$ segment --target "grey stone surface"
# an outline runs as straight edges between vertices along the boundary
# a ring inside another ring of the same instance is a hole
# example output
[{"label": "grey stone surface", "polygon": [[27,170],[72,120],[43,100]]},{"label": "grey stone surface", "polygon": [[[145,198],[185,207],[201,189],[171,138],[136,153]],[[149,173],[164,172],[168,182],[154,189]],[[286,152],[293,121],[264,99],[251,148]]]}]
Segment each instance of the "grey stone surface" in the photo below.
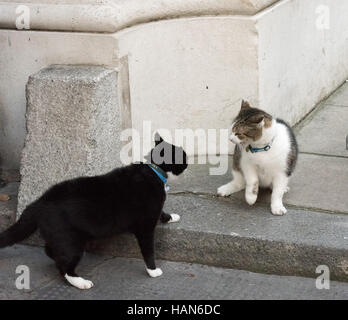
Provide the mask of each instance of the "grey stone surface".
[{"label": "grey stone surface", "polygon": [[346,138],[348,135],[348,108],[335,106],[324,106],[301,128],[297,134],[298,144],[299,142],[299,148],[301,152],[315,153],[334,156],[344,156],[348,158],[348,151],[346,148]]},{"label": "grey stone surface", "polygon": [[[307,154],[300,154],[297,166],[294,174],[290,181],[290,192],[284,196],[284,203],[291,206],[297,206],[301,208],[324,210],[338,212],[348,213],[348,159],[331,157],[323,157]],[[216,191],[218,187],[230,181],[232,177],[229,169],[227,173],[219,176],[209,175],[209,169],[213,166],[194,164],[189,166],[183,176],[171,184],[171,193],[189,192],[198,194],[203,193],[203,194],[216,195]],[[270,206],[270,191],[264,190],[260,195],[255,205],[258,206],[261,202]],[[231,197],[244,202],[244,192],[242,191],[231,196]],[[229,165],[231,169],[231,157],[229,157]]]},{"label": "grey stone surface", "polygon": [[348,106],[348,83],[346,83],[343,85],[333,94],[324,102],[327,104],[331,104],[341,106]]},{"label": "grey stone surface", "polygon": [[[87,254],[81,262],[78,270],[81,275],[94,282],[94,288],[84,291],[73,288],[60,278],[52,263],[44,254],[42,248],[15,246],[15,247],[0,251],[0,295],[2,299],[84,299],[88,300],[113,299],[143,299],[147,300],[176,299],[304,299],[348,299],[348,283],[330,281],[330,290],[316,290],[315,279],[257,274],[245,271],[219,268],[201,265],[163,261],[158,261],[158,266],[162,268],[163,274],[160,278],[152,279],[146,274],[143,261],[138,259],[115,258],[107,259]],[[15,269],[18,264],[27,264],[30,268],[32,277],[31,284],[31,290],[25,292],[17,290],[14,285]]]},{"label": "grey stone surface", "polygon": [[121,147],[120,137],[121,127],[121,117],[119,109],[117,93],[117,71],[97,66],[57,66],[47,67],[30,77],[27,86],[27,135],[21,161],[21,183],[20,187],[18,213],[22,212],[26,205],[33,201],[52,185],[63,180],[83,175],[93,175],[105,173],[120,164],[119,154]]},{"label": "grey stone surface", "polygon": [[[0,249],[0,300],[7,299],[31,299],[37,297],[37,291],[44,286],[54,281],[58,282],[61,281],[61,277],[52,260],[45,255],[43,248],[33,247],[21,245],[16,245],[10,248]],[[88,274],[93,272],[94,268],[110,257],[105,256],[103,257],[89,254],[84,257],[83,262],[78,267],[78,269],[81,274]],[[28,266],[30,271],[30,290],[17,290],[15,284],[15,279],[21,274],[16,274],[16,268],[21,265]]]},{"label": "grey stone surface", "polygon": [[313,208],[337,212],[348,213],[348,158],[323,157],[314,155],[300,154],[299,163],[294,176],[290,184],[291,190],[285,197],[286,203],[300,207]]},{"label": "grey stone surface", "polygon": [[[0,299],[13,299],[21,297],[23,298],[30,297],[32,290],[37,290],[41,286],[57,277],[57,276],[54,272],[54,265],[50,263],[50,259],[43,254],[43,248],[33,248],[17,245],[10,248],[0,249],[0,266],[1,270],[0,275]],[[31,290],[20,291],[16,289],[15,280],[20,274],[16,274],[16,268],[21,265],[24,265],[29,267],[31,271],[30,277],[31,283]]]},{"label": "grey stone surface", "polygon": [[210,169],[216,167],[206,160],[206,164],[198,164],[198,157],[194,157],[194,159],[190,160],[195,162],[190,164],[183,174],[177,179],[170,183],[170,193],[190,192],[198,194],[202,193],[205,194],[215,195],[218,187],[225,183],[229,182],[232,178],[231,174],[232,164],[232,157],[228,156],[220,156],[221,161],[228,164],[228,168],[225,169],[225,173],[222,175],[210,175]]}]

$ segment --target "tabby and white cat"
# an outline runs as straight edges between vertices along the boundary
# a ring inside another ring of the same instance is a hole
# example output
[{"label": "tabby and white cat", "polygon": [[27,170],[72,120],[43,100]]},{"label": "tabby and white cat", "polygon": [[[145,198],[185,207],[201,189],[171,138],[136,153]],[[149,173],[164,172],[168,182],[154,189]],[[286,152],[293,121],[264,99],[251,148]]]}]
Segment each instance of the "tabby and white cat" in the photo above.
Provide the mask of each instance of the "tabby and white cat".
[{"label": "tabby and white cat", "polygon": [[232,124],[232,132],[230,138],[231,141],[236,144],[233,157],[233,180],[229,183],[218,188],[218,195],[226,197],[234,193],[245,189],[245,197],[248,204],[253,205],[257,199],[259,187],[272,188],[271,207],[271,212],[275,215],[282,215],[287,213],[282,201],[284,193],[288,191],[288,185],[289,179],[293,172],[297,161],[298,149],[296,139],[292,130],[287,123],[279,119],[275,119],[267,113],[259,109],[251,107],[248,102],[243,101],[240,112]]}]

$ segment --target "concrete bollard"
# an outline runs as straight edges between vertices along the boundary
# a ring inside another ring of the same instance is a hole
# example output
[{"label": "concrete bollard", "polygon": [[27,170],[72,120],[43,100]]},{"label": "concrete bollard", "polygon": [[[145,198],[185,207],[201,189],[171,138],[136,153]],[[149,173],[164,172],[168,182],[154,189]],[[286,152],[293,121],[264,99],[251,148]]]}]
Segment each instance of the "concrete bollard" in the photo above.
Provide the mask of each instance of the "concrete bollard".
[{"label": "concrete bollard", "polygon": [[120,165],[120,149],[121,118],[117,93],[117,72],[100,66],[71,66],[53,65],[29,77],[27,85],[27,111],[26,116],[27,134],[21,160],[21,181],[18,199],[17,218],[27,205],[36,199],[51,186],[64,180],[80,176],[89,176],[105,173]]}]

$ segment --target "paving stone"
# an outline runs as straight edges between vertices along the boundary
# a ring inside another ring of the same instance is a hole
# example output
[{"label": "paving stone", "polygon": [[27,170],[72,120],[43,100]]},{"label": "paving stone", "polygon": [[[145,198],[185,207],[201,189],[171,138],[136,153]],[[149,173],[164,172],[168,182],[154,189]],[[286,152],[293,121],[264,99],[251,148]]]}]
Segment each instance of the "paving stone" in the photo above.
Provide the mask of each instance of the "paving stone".
[{"label": "paving stone", "polygon": [[[304,208],[333,211],[348,213],[348,159],[331,157],[323,157],[307,154],[300,154],[297,166],[294,174],[290,181],[290,192],[285,195],[284,200],[285,204],[296,206]],[[196,193],[204,193],[212,195],[216,195],[217,188],[222,185],[231,181],[230,168],[226,174],[218,176],[210,175],[208,170],[213,166],[207,165],[192,164],[186,171],[183,176],[171,184],[171,193],[189,192]],[[264,190],[260,195],[255,205],[259,203],[264,203],[270,206],[270,191]],[[231,196],[244,202],[244,191]],[[229,156],[229,167],[231,168],[232,159]]]},{"label": "paving stone", "polygon": [[315,114],[313,118],[302,127],[297,135],[300,151],[303,152],[315,153],[334,156],[344,156],[348,158],[348,151],[346,147],[346,140],[348,136],[348,107],[344,108],[335,106],[325,106]]},{"label": "paving stone", "polygon": [[348,106],[348,83],[346,83],[342,86],[324,102],[327,104],[330,104],[342,106]]},{"label": "paving stone", "polygon": [[[53,261],[45,255],[43,248],[20,245],[15,245],[15,246],[3,249],[0,249],[0,300],[5,299],[30,299],[37,298],[37,290],[55,280],[60,282],[61,278],[57,269]],[[89,254],[83,258],[83,262],[79,265],[78,270],[82,273],[88,274],[90,272],[99,264],[109,258],[106,256],[102,257]],[[29,267],[30,273],[30,289],[17,290],[15,282],[20,273],[16,274],[16,268],[22,265]]]},{"label": "paving stone", "polygon": [[314,208],[336,212],[348,213],[348,159],[342,158],[321,157],[314,155],[301,154],[299,158],[299,163],[294,176],[290,184],[291,190],[285,197],[285,203],[291,204],[299,207]]},{"label": "paving stone", "polygon": [[220,156],[220,159],[223,164],[224,171],[223,169],[224,174],[220,175],[216,175],[212,174],[210,170],[216,168],[217,166],[212,165],[210,161],[205,159],[205,164],[199,164],[197,156],[193,159],[194,163],[189,165],[187,169],[184,173],[175,180],[168,183],[170,186],[170,193],[177,193],[184,192],[188,191],[194,193],[205,193],[215,195],[218,187],[232,179],[231,173],[232,165],[232,157],[228,156]]},{"label": "paving stone", "polygon": [[[86,255],[80,264],[79,273],[94,282],[94,287],[89,290],[79,290],[70,286],[59,276],[40,248],[21,246],[15,246],[0,252],[1,263],[0,268],[0,294],[2,299],[27,299],[60,300],[66,299],[77,300],[143,299],[147,300],[176,299],[264,299],[344,299],[348,299],[348,283],[330,281],[330,290],[317,290],[314,279],[258,274],[245,271],[236,270],[193,264],[163,261],[158,261],[158,266],[162,268],[164,274],[160,277],[155,279],[151,278],[146,274],[143,261],[138,259],[115,258],[104,260],[100,257]],[[29,263],[32,276],[32,290],[25,293],[14,288],[14,268],[19,263]]]}]

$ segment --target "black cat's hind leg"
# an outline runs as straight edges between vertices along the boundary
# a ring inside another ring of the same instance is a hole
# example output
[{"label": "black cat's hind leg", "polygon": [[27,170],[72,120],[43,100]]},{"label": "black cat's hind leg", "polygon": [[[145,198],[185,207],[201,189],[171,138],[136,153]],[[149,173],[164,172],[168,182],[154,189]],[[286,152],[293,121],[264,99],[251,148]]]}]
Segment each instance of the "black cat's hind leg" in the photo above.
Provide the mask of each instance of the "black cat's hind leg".
[{"label": "black cat's hind leg", "polygon": [[168,214],[162,211],[160,218],[160,221],[163,223],[167,223],[178,222],[180,219],[180,215],[176,214]]},{"label": "black cat's hind leg", "polygon": [[163,273],[161,269],[160,268],[156,268],[155,262],[154,245],[154,229],[150,230],[152,231],[144,231],[144,230],[136,232],[135,235],[138,241],[146,266],[147,273],[148,273],[150,277],[158,277],[162,275]]},{"label": "black cat's hind leg", "polygon": [[54,260],[54,258],[53,253],[51,248],[46,244],[45,247],[45,252],[48,257]]},{"label": "black cat's hind leg", "polygon": [[67,239],[63,239],[65,240],[54,244],[46,245],[46,252],[56,263],[56,265],[62,276],[73,286],[79,289],[90,289],[94,284],[90,281],[78,276],[75,271],[75,269],[80,261],[83,255],[84,249],[84,243],[80,241],[72,240],[67,242]]}]

